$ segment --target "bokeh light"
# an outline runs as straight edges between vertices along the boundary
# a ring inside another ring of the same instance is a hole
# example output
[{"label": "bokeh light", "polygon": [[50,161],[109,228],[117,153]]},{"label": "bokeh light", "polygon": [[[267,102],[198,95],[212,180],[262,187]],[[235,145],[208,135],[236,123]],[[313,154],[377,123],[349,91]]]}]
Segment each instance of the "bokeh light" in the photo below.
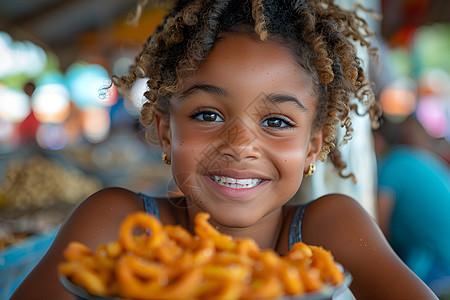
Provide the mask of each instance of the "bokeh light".
[{"label": "bokeh light", "polygon": [[47,63],[47,55],[43,49],[28,41],[13,41],[9,34],[0,31],[0,55],[1,59],[0,70],[0,78],[8,76],[22,73],[29,77],[34,77],[39,75],[44,69]]},{"label": "bokeh light", "polygon": [[422,125],[431,136],[436,138],[440,138],[444,137],[449,133],[450,129],[450,119],[448,118],[450,105],[449,106],[450,100],[448,101],[443,100],[439,97],[431,95],[421,98],[416,112],[417,118]]},{"label": "bokeh light", "polygon": [[110,84],[112,85],[107,89],[105,94],[99,98],[103,99],[101,103],[106,106],[112,106],[116,104],[118,100],[118,92],[116,87],[114,84]]},{"label": "bokeh light", "polygon": [[126,110],[132,115],[134,116],[138,116],[141,110],[143,105],[147,100],[144,96],[144,93],[149,90],[148,86],[147,85],[148,78],[140,78],[135,81],[135,82],[131,88],[127,101],[125,103]]},{"label": "bokeh light", "polygon": [[115,62],[112,70],[113,74],[120,75],[118,76],[124,75],[128,72],[129,68],[133,63],[133,61],[131,58],[127,57],[119,57]]},{"label": "bokeh light", "polygon": [[14,127],[12,123],[1,118],[0,119],[0,145],[7,145],[12,137],[14,132]]},{"label": "bokeh light", "polygon": [[63,148],[67,145],[68,141],[68,136],[66,131],[64,127],[58,124],[41,124],[38,129],[36,135],[36,141],[41,148],[52,150],[59,150]]},{"label": "bokeh light", "polygon": [[69,115],[70,111],[70,95],[67,89],[63,85],[56,83],[51,83],[38,86],[32,96],[32,101],[31,105],[36,117],[40,122],[45,123],[60,123],[65,121]]},{"label": "bokeh light", "polygon": [[423,95],[441,95],[450,94],[450,75],[444,70],[440,68],[431,68],[431,69],[424,71],[418,80],[419,84],[420,93]]},{"label": "bokeh light", "polygon": [[111,84],[110,78],[107,71],[102,66],[95,64],[88,64],[76,63],[69,67],[66,73],[66,79],[73,101],[82,109],[93,106],[110,106],[116,103],[111,99],[105,99],[105,96],[108,92],[108,88]]},{"label": "bokeh light", "polygon": [[82,125],[84,135],[87,140],[92,143],[98,143],[104,141],[108,136],[110,129],[110,125],[111,121],[109,113],[106,109],[99,107],[90,107],[83,112]]},{"label": "bokeh light", "polygon": [[416,86],[415,81],[407,77],[402,77],[387,86],[383,91],[380,96],[380,103],[385,114],[388,115],[398,117],[405,117],[411,114],[415,111],[417,101],[416,90]]},{"label": "bokeh light", "polygon": [[19,90],[11,88],[4,86],[0,86],[0,118],[13,123],[19,123],[23,121],[29,114],[31,110],[30,109],[29,96],[25,94],[24,90]]}]

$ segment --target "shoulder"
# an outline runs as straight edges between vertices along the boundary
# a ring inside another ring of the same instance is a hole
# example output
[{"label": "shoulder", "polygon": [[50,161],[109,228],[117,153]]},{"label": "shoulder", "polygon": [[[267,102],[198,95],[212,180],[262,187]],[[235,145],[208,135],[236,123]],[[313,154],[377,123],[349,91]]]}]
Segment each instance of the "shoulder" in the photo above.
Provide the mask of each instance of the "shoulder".
[{"label": "shoulder", "polygon": [[143,202],[140,196],[136,193],[132,191],[123,188],[115,187],[109,187],[101,190],[95,193],[90,196],[78,206],[75,212],[79,211],[96,213],[100,211],[104,213],[113,212],[118,210],[127,211],[140,210],[144,209]]},{"label": "shoulder", "polygon": [[[65,249],[70,242],[75,241],[81,242],[91,249],[96,249],[99,245],[104,244],[117,239],[120,225],[123,219],[129,214],[136,211],[143,210],[143,204],[138,194],[122,188],[107,188],[93,194],[80,204],[72,213],[61,227],[51,246],[45,255],[38,264],[26,278],[15,292],[12,299],[68,299],[69,295],[59,282],[57,272],[59,263],[63,260],[63,254]],[[38,291],[39,296],[35,295]]]},{"label": "shoulder", "polygon": [[[144,210],[143,202],[139,195],[127,189],[113,187],[115,188],[105,188],[91,195],[85,200],[75,209],[67,220],[66,225],[70,227],[80,222],[85,223],[91,223],[90,226],[95,226],[101,224],[109,224],[118,223],[130,213],[140,210]],[[76,231],[80,231],[79,227]]]},{"label": "shoulder", "polygon": [[406,266],[393,251],[375,221],[358,202],[348,196],[337,194],[330,194],[322,197],[312,202],[306,210],[303,221],[302,230],[302,236],[305,243],[322,246],[331,252],[337,261],[341,263],[353,275],[353,282],[351,288],[357,298],[374,299],[434,299],[426,287]]},{"label": "shoulder", "polygon": [[[327,245],[332,246],[331,242],[337,242],[338,238],[345,239],[350,242],[350,237],[354,236],[353,239],[359,240],[362,230],[368,230],[372,235],[377,233],[377,226],[375,222],[359,203],[347,196],[340,194],[330,194],[319,198],[308,205],[303,219],[302,234],[304,240],[314,243],[326,246]],[[359,225],[356,230],[355,225]]]},{"label": "shoulder", "polygon": [[94,247],[102,243],[107,242],[116,238],[118,233],[118,229],[122,220],[128,215],[136,211],[144,210],[143,202],[139,195],[129,190],[122,188],[107,188],[94,193],[81,203],[72,213],[61,228],[61,232],[60,236],[69,237],[84,242],[89,246]]}]

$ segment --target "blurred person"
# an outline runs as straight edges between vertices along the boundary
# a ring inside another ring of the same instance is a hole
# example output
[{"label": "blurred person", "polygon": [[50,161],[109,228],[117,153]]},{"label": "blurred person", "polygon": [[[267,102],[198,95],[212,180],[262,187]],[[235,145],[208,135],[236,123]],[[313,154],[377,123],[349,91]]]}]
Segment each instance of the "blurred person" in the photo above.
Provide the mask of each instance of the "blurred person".
[{"label": "blurred person", "polygon": [[379,165],[378,174],[378,219],[380,227],[397,253],[414,272],[438,294],[450,296],[450,171],[446,162],[433,151],[433,140],[413,116],[409,116],[402,123],[395,123],[385,120],[380,128],[374,132],[375,147]]}]

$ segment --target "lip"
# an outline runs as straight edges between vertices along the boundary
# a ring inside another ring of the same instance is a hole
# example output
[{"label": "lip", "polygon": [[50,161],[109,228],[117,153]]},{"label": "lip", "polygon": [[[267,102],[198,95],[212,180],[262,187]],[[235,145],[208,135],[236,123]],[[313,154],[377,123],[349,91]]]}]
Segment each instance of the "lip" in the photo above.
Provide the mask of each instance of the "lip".
[{"label": "lip", "polygon": [[[230,199],[244,201],[251,198],[265,188],[270,181],[267,177],[263,175],[259,172],[246,170],[221,170],[219,171],[213,171],[208,174],[204,176],[205,180],[210,188],[215,192],[224,197]],[[263,179],[260,183],[254,187],[237,189],[221,185],[211,179],[212,174],[214,176],[224,176],[233,178],[238,179]]]}]

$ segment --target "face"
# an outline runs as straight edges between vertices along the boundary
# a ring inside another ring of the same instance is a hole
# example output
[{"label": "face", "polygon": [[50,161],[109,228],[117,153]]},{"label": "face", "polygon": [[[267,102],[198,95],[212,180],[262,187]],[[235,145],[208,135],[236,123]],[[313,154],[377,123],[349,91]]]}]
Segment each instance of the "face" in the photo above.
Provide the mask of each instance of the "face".
[{"label": "face", "polygon": [[303,175],[310,163],[314,163],[322,145],[321,131],[313,131],[312,126],[316,111],[316,97],[313,93],[311,77],[300,67],[287,49],[271,41],[262,42],[247,34],[241,33],[229,33],[217,43],[195,75],[184,82],[183,92],[170,100],[170,117],[166,118],[158,112],[156,119],[159,138],[162,148],[172,162],[173,177],[181,190],[196,208],[210,213],[215,222],[230,227],[246,227],[273,213],[280,212],[283,205],[292,198],[300,186]]}]

